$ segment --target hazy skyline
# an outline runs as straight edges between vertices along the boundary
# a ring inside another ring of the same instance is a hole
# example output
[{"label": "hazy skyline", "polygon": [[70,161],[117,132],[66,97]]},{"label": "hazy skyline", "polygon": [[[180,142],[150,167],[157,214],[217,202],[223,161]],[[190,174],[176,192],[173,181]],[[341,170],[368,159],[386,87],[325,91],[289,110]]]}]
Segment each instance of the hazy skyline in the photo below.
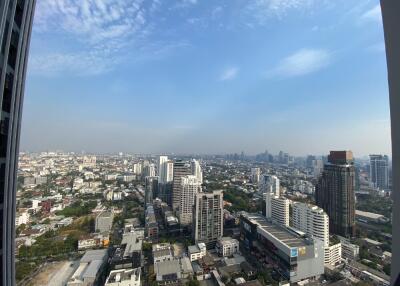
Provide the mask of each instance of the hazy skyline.
[{"label": "hazy skyline", "polygon": [[39,0],[34,23],[24,107],[21,150],[36,150],[61,149],[70,151],[152,153],[231,153],[244,151],[249,154],[261,153],[267,148],[272,154],[282,150],[295,155],[316,154],[327,154],[329,150],[350,149],[359,157],[372,153],[390,154],[390,125],[385,53],[379,1],[333,0],[253,0],[214,1],[186,0],[172,2],[133,0]]}]

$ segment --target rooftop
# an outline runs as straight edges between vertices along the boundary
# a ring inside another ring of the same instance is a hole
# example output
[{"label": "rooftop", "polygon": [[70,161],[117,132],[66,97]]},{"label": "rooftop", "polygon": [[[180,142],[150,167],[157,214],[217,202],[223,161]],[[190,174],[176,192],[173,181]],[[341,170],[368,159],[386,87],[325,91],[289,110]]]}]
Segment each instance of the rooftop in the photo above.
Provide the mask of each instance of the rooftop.
[{"label": "rooftop", "polygon": [[261,229],[285,244],[289,247],[301,247],[309,245],[309,242],[305,238],[298,235],[291,231],[287,228],[277,225],[269,221],[264,217],[260,215],[255,215],[245,214],[244,216],[248,219],[253,223],[258,225]]}]

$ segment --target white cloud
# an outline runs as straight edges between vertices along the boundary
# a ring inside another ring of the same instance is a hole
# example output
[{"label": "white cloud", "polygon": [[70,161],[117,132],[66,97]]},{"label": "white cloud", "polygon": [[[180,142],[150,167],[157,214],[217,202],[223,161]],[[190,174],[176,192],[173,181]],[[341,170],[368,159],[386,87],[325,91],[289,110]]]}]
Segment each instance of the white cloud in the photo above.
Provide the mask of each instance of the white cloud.
[{"label": "white cloud", "polygon": [[289,77],[300,76],[312,73],[317,71],[325,67],[330,64],[331,60],[331,53],[325,50],[311,49],[302,49],[298,51],[281,60],[277,67],[267,72],[267,77]]},{"label": "white cloud", "polygon": [[[52,75],[70,73],[77,75],[92,75],[106,72],[114,69],[117,64],[123,62],[127,54],[133,51],[142,52],[149,44],[148,37],[153,31],[154,27],[149,18],[157,11],[161,9],[162,2],[158,0],[40,0],[37,4],[34,27],[34,34],[49,38],[49,33],[57,39],[57,46],[53,46],[43,54],[40,49],[32,50],[31,64],[33,73],[44,75]],[[173,47],[172,43],[163,43],[159,48],[163,54],[166,46]],[[151,44],[152,53],[157,53],[154,43]]]},{"label": "white cloud", "polygon": [[361,19],[365,21],[369,21],[382,22],[381,9],[380,4],[378,4],[371,9],[365,12],[361,17]]},{"label": "white cloud", "polygon": [[235,67],[231,67],[226,69],[225,69],[220,76],[219,79],[221,81],[234,80],[232,79],[236,78],[239,72],[239,68]]}]

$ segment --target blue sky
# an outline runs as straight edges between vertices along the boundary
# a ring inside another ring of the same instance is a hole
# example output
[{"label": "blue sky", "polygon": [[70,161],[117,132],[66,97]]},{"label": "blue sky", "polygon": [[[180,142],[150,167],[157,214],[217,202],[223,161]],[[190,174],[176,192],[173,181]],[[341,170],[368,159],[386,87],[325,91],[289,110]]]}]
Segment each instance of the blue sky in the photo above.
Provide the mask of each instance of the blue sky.
[{"label": "blue sky", "polygon": [[28,150],[64,149],[69,151],[156,153],[170,152],[181,153],[225,153],[242,151],[251,154],[268,150],[272,152],[283,150],[298,155],[311,154],[324,154],[333,149],[352,149],[358,157],[371,153],[390,153],[390,127],[384,43],[379,1],[337,0],[180,0],[173,1],[145,0],[38,0],[32,38],[24,110],[21,149]]}]

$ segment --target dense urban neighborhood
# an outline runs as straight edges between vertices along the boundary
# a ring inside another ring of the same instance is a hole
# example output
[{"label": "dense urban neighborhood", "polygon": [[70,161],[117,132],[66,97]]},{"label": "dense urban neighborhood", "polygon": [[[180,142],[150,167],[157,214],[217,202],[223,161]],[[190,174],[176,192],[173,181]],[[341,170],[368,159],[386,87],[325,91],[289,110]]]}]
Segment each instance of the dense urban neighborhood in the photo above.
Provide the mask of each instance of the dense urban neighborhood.
[{"label": "dense urban neighborhood", "polygon": [[[119,154],[113,155],[94,155],[57,152],[21,153],[19,162],[15,245],[18,285],[25,285],[62,285],[105,285],[109,286],[140,285],[241,285],[246,286],[279,285],[389,285],[391,257],[391,227],[390,170],[387,156],[372,155],[368,158],[354,160],[350,152],[332,152],[328,157],[320,156],[294,157],[282,152],[274,156],[267,152],[254,156],[235,154],[220,156],[168,156]],[[348,217],[354,218],[339,224],[329,216],[341,217],[326,198],[331,192],[350,192]],[[341,186],[330,180],[330,174],[345,165],[347,185]],[[326,193],[323,188],[332,188]]]}]

